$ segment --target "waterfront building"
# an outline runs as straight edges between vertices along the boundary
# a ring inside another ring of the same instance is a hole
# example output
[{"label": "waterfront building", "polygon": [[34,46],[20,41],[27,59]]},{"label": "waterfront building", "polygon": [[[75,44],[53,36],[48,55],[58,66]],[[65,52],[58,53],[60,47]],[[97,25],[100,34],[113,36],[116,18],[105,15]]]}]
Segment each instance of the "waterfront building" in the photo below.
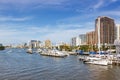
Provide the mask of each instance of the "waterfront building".
[{"label": "waterfront building", "polygon": [[71,44],[72,46],[76,46],[76,37],[73,37],[71,40]]},{"label": "waterfront building", "polygon": [[81,41],[80,37],[78,37],[80,36],[76,37],[76,46],[79,46]]},{"label": "waterfront building", "polygon": [[86,45],[86,34],[81,34],[79,35],[80,41],[80,45]]},{"label": "waterfront building", "polygon": [[29,44],[29,47],[34,48],[39,48],[40,46],[40,41],[36,40],[31,40]]},{"label": "waterfront building", "polygon": [[73,37],[71,42],[72,46],[79,46],[81,41],[79,36],[77,37]]},{"label": "waterfront building", "polygon": [[120,40],[120,24],[117,24],[116,27],[116,32],[115,30],[116,38],[116,39]]},{"label": "waterfront building", "polygon": [[49,40],[45,40],[45,48],[52,48],[52,44],[50,40],[48,39]]},{"label": "waterfront building", "polygon": [[110,18],[105,16],[100,16],[102,17],[98,17],[95,21],[95,41],[97,45],[98,43],[98,26],[100,30],[100,44],[102,45],[109,44],[113,44],[115,39],[115,25],[114,20]]},{"label": "waterfront building", "polygon": [[86,43],[89,45],[95,45],[95,31],[90,31],[92,32],[87,32],[86,35]]}]

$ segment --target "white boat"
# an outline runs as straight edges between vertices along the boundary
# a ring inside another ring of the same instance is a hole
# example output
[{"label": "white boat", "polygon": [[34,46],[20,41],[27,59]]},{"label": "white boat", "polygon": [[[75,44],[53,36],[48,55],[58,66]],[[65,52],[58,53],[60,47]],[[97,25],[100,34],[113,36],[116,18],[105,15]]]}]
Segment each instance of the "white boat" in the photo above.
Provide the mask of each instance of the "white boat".
[{"label": "white boat", "polygon": [[83,61],[86,63],[98,65],[102,65],[106,66],[106,65],[110,64],[110,62],[106,57],[105,55],[98,55],[94,56],[89,56]]},{"label": "white boat", "polygon": [[32,54],[33,52],[31,48],[29,48],[29,50],[28,48],[26,52]]},{"label": "white boat", "polygon": [[69,56],[69,53],[66,51],[62,51],[62,53],[63,53],[68,56]]},{"label": "white boat", "polygon": [[98,60],[94,60],[92,64],[101,65],[107,66],[108,64],[108,60],[106,59],[102,59]]},{"label": "white boat", "polygon": [[98,30],[98,44],[99,54],[98,55],[94,55],[94,57],[92,56],[87,57],[84,61],[86,63],[94,64],[99,65],[105,65],[105,66],[109,64],[110,63],[109,60],[104,56],[106,55],[101,55],[100,52],[100,25],[99,27],[100,23],[100,18],[98,18],[98,28],[97,26]]},{"label": "white boat", "polygon": [[69,55],[64,52],[56,50],[51,50],[51,53],[59,56],[66,56]]},{"label": "white boat", "polygon": [[42,49],[37,49],[37,52],[40,53],[42,52]]},{"label": "white boat", "polygon": [[43,50],[42,53],[39,53],[42,55],[55,57],[66,57],[67,55],[60,51],[56,50]]}]

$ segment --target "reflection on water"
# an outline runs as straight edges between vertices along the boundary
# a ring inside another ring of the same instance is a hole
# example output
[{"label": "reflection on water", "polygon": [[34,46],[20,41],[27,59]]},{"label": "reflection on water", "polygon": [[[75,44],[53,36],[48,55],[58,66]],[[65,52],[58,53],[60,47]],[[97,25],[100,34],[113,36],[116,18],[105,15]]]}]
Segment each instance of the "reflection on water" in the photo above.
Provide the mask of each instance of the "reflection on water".
[{"label": "reflection on water", "polygon": [[83,63],[79,61],[77,56],[69,56],[65,58],[57,58],[45,56],[42,56],[37,53],[31,54],[26,53],[24,49],[6,49],[8,50],[0,51],[0,80],[119,80],[120,78],[120,73],[119,75],[120,69],[120,67],[118,66],[103,66],[93,65],[83,64]]}]

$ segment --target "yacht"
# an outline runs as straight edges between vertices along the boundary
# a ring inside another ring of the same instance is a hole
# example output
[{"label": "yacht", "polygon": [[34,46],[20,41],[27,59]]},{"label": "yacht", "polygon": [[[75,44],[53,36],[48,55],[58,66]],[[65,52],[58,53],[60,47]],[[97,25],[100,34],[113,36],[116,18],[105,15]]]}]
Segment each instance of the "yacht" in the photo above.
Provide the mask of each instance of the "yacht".
[{"label": "yacht", "polygon": [[43,50],[42,53],[39,53],[42,55],[55,57],[66,57],[68,55],[66,54],[61,51],[53,49],[54,50]]}]

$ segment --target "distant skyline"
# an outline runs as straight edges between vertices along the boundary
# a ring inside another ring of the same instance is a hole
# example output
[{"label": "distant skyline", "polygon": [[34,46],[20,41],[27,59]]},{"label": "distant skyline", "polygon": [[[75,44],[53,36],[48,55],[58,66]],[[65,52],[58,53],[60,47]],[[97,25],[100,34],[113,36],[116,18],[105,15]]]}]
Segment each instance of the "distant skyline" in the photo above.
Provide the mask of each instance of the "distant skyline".
[{"label": "distant skyline", "polygon": [[79,34],[83,34],[90,31],[93,31],[95,27],[95,19],[99,16],[106,16],[110,17],[115,20],[115,21],[116,24],[120,24],[120,0],[75,0],[0,0],[0,43],[7,44],[11,44],[22,43],[26,42],[30,40],[38,40],[43,41],[47,39],[50,39],[53,43],[62,42],[60,41],[66,42],[70,42],[70,40],[71,38],[79,35]]}]

